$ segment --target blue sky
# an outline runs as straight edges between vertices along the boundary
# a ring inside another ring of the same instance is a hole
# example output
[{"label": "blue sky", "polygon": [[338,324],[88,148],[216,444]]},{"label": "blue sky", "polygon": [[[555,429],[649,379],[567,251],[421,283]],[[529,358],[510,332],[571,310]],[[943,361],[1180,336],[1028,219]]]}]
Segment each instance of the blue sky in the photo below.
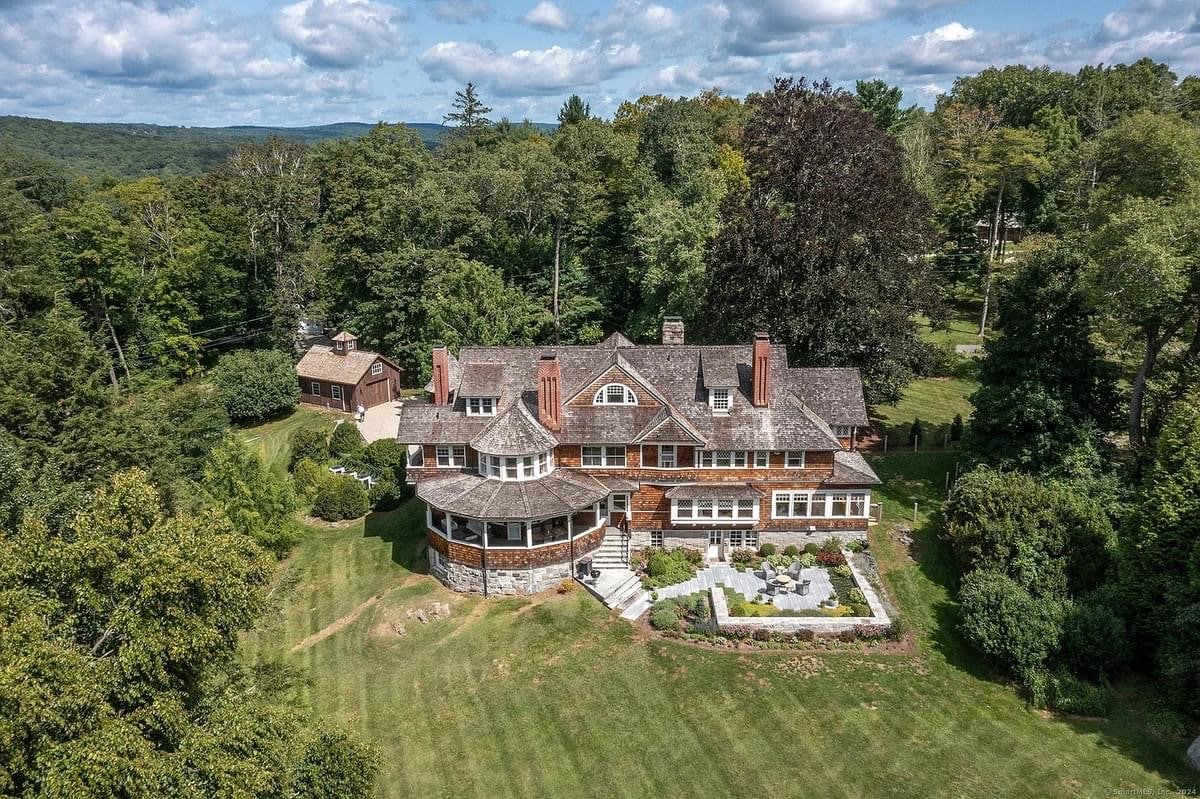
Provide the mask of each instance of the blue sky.
[{"label": "blue sky", "polygon": [[716,86],[733,95],[765,89],[774,74],[825,77],[851,88],[856,78],[880,77],[904,88],[906,101],[928,105],[960,75],[1007,63],[1047,64],[1072,71],[1087,63],[1130,61],[1145,56],[1168,61],[1179,76],[1200,72],[1200,0],[1140,0],[1048,2],[956,2],[952,0],[685,0],[204,0],[0,0],[0,112],[78,121],[134,121],[190,125],[265,124],[305,125],[342,121],[441,121],[456,88],[472,79],[497,117],[551,121],[566,95],[579,92],[599,114],[610,115],[622,100],[645,94],[685,95]]}]

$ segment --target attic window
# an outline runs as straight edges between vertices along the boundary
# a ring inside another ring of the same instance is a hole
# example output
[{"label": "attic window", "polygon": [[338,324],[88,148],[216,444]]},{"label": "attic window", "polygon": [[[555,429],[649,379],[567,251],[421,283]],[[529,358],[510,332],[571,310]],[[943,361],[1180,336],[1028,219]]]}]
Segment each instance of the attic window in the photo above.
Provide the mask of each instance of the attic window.
[{"label": "attic window", "polygon": [[854,429],[852,426],[837,426],[834,428],[836,437],[841,438],[848,438],[853,435]]},{"label": "attic window", "polygon": [[380,375],[383,371],[383,364],[377,361],[371,365],[371,375]]},{"label": "attic window", "polygon": [[468,415],[477,415],[490,416],[495,414],[496,403],[495,398],[489,397],[472,397],[467,399],[466,404],[466,410]]},{"label": "attic window", "polygon": [[356,342],[352,340],[347,342],[346,343],[346,347],[348,351],[356,349]]},{"label": "attic window", "polygon": [[731,406],[731,388],[712,388],[710,391],[710,402],[712,409],[715,413],[728,413]]},{"label": "attic window", "polygon": [[593,405],[637,405],[637,397],[629,388],[622,384],[616,383],[605,384],[595,395]]},{"label": "attic window", "polygon": [[344,349],[344,343],[341,341],[335,341],[335,349],[340,351]]}]

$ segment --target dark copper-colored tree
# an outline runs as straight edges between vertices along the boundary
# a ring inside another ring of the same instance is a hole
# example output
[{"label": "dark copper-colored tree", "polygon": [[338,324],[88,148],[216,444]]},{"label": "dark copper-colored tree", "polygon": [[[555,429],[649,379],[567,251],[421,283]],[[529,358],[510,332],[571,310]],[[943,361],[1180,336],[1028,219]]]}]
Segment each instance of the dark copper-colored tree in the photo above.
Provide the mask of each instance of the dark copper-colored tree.
[{"label": "dark copper-colored tree", "polygon": [[871,401],[895,398],[928,356],[928,346],[918,341],[912,315],[936,310],[938,299],[925,254],[928,207],[905,173],[899,144],[878,129],[847,92],[832,89],[828,82],[809,86],[804,80],[778,79],[772,92],[751,99],[752,115],[742,142],[750,178],[750,191],[729,196],[723,205],[720,230],[709,251],[711,278],[707,334],[714,339],[746,339],[755,328],[768,327],[776,340],[786,344],[794,361],[813,366],[856,366],[862,369]]}]

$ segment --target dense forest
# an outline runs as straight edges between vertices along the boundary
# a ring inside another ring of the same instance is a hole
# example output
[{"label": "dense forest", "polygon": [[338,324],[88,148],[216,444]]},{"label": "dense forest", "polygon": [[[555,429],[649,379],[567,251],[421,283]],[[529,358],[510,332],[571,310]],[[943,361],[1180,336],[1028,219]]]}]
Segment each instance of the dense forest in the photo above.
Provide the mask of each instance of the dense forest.
[{"label": "dense forest", "polygon": [[[294,359],[301,318],[348,329],[407,368],[415,386],[427,378],[430,345],[592,343],[614,330],[652,341],[664,315],[682,316],[692,341],[739,341],[766,327],[799,365],[859,367],[871,402],[893,401],[915,377],[943,373],[952,355],[918,336],[917,317],[943,323],[952,304],[973,296],[984,353],[965,444],[975,467],[960,479],[945,509],[944,526],[964,574],[959,595],[963,635],[1043,705],[1088,714],[1101,708],[1106,683],[1131,672],[1152,675],[1181,713],[1200,711],[1200,82],[1148,60],[1069,73],[1014,65],[959,79],[931,110],[902,106],[900,91],[879,81],[860,82],[854,92],[788,78],[740,101],[714,90],[695,97],[642,96],[600,120],[578,96],[565,102],[555,130],[495,121],[472,85],[457,95],[451,129],[433,149],[409,126],[378,124],[359,137],[306,142],[277,137],[213,143],[209,156],[191,150],[178,165],[145,163],[141,177],[88,179],[63,168],[71,158],[0,138],[0,463],[0,705],[0,793],[66,795],[86,783],[94,795],[189,795],[354,796],[368,792],[373,753],[338,731],[312,727],[282,701],[292,675],[246,671],[235,658],[236,636],[262,609],[271,556],[286,554],[293,491],[232,436],[227,388],[208,374],[234,338]],[[133,170],[124,139],[113,139],[113,176]],[[224,367],[232,382],[252,369]],[[132,778],[144,792],[119,791]]]}]

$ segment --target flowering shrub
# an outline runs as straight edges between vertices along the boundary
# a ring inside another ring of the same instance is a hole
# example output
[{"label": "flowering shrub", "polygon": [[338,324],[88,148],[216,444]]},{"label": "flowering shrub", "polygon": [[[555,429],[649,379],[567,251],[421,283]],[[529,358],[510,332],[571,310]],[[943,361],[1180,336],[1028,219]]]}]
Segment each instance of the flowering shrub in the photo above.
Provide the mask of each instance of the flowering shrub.
[{"label": "flowering shrub", "polygon": [[816,556],[816,560],[821,566],[830,567],[841,566],[846,564],[845,556],[838,550],[823,549],[819,550]]}]

